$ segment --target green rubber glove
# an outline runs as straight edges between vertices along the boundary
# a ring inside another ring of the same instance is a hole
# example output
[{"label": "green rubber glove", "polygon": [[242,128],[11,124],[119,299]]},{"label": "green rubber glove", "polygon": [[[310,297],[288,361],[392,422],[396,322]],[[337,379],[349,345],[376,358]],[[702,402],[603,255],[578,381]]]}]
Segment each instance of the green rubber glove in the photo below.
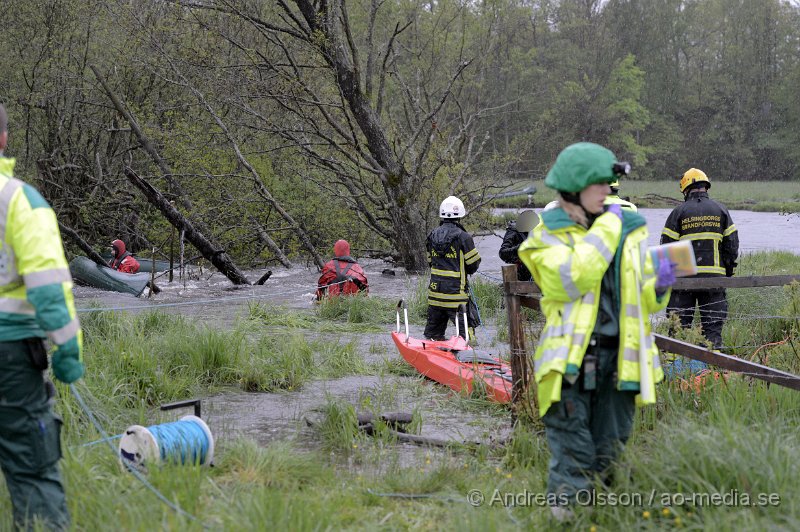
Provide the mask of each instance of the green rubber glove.
[{"label": "green rubber glove", "polygon": [[64,344],[57,346],[52,358],[52,366],[55,377],[60,381],[68,384],[74,382],[83,376],[85,369],[80,355],[81,351],[80,332],[79,335],[73,338]]}]

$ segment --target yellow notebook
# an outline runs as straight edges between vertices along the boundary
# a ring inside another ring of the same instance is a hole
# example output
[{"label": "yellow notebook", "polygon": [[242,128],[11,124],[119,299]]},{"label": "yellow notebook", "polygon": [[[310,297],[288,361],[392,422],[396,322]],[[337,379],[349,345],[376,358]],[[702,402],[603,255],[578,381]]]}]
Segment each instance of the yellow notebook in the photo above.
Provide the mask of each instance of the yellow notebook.
[{"label": "yellow notebook", "polygon": [[654,264],[655,271],[658,271],[658,265],[661,260],[669,260],[676,265],[675,273],[676,277],[683,277],[695,275],[697,272],[696,262],[692,244],[690,240],[683,240],[649,248]]}]

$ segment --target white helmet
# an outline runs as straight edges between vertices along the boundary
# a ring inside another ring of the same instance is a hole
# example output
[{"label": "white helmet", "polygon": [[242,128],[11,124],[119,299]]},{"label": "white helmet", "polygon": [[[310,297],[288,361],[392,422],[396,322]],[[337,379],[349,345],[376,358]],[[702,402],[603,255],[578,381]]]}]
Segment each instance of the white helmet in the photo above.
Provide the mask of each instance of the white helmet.
[{"label": "white helmet", "polygon": [[466,214],[463,202],[458,198],[454,196],[449,196],[440,204],[440,218],[447,219],[456,219],[463,218]]}]

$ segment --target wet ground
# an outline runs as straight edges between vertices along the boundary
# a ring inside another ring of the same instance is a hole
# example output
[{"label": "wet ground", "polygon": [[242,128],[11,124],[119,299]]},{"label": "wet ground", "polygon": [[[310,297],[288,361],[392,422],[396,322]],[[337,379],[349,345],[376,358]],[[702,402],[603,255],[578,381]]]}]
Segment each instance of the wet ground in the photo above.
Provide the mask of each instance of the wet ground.
[{"label": "wet ground", "polygon": [[[304,448],[317,448],[321,442],[313,429],[307,426],[305,419],[319,419],[321,408],[331,400],[347,401],[361,411],[365,403],[378,404],[375,398],[381,397],[380,412],[420,412],[423,422],[421,434],[429,437],[459,441],[495,441],[506,436],[510,428],[510,414],[498,416],[496,410],[488,414],[442,410],[441,406],[453,392],[437,384],[414,377],[368,375],[310,382],[300,390],[286,393],[248,393],[234,388],[203,399],[203,416],[221,446],[242,435],[265,445],[277,440],[294,440]],[[157,281],[163,292],[150,298],[107,292],[88,287],[76,287],[75,292],[79,312],[89,311],[90,307],[135,311],[148,309],[181,314],[214,327],[231,328],[238,318],[248,314],[248,304],[254,301],[296,309],[311,309],[318,272],[297,266],[294,270],[274,269],[271,278],[262,286],[234,288],[221,274],[200,273],[196,268],[192,273],[197,279],[173,282]],[[361,261],[370,282],[370,293],[375,296],[397,299],[406,298],[417,289],[418,277],[396,269],[394,276],[381,274],[388,267],[383,261]],[[353,342],[366,363],[378,366],[385,361],[400,358],[389,334],[396,326],[392,315],[382,333],[344,333],[339,338],[342,344]],[[496,329],[491,326],[480,329],[478,337],[482,347],[494,343]],[[413,457],[417,451],[414,445],[403,444],[398,447],[401,459]],[[257,279],[263,271],[247,271],[248,278]],[[421,335],[421,327],[412,324],[411,333]],[[308,331],[309,340],[321,333]]]},{"label": "wet ground", "polygon": [[[295,440],[312,447],[319,443],[314,433],[304,422],[304,417],[314,417],[329,398],[345,400],[359,407],[366,397],[383,397],[384,411],[420,411],[423,419],[422,435],[473,441],[503,438],[510,429],[510,417],[493,413],[485,414],[442,409],[442,403],[451,392],[441,386],[410,377],[372,375],[311,382],[299,391],[279,394],[247,393],[235,390],[205,398],[203,408],[211,430],[222,444],[238,436],[245,436],[264,444],[277,440]],[[215,327],[231,327],[239,315],[246,315],[249,301],[257,301],[299,309],[311,308],[318,274],[316,270],[298,266],[290,270],[273,266],[273,276],[262,286],[235,287],[222,275],[193,268],[191,280],[168,283],[164,277],[157,281],[163,292],[150,298],[107,292],[87,287],[77,287],[75,291],[77,306],[84,312],[91,306],[109,309],[160,309],[166,312],[179,313]],[[742,252],[779,249],[800,254],[800,234],[797,216],[743,211],[731,211],[740,234]],[[393,276],[381,273],[390,266],[383,262],[366,260],[361,262],[369,279],[371,295],[393,299],[406,298],[416,290],[420,278],[395,268]],[[395,327],[394,320],[387,320],[385,333],[348,334],[342,337],[343,342],[355,341],[366,362],[375,363],[399,357],[388,333]],[[499,281],[503,264],[497,255],[504,230],[498,230],[495,234],[476,238],[476,244],[482,257],[480,272],[485,280]],[[651,243],[655,245],[670,209],[643,209],[639,212],[647,219]],[[506,346],[496,341],[496,331],[492,326],[478,330],[481,347],[491,345],[502,351]],[[263,274],[264,270],[246,272],[249,278],[255,280]],[[422,334],[418,327],[412,327],[411,334]]]}]

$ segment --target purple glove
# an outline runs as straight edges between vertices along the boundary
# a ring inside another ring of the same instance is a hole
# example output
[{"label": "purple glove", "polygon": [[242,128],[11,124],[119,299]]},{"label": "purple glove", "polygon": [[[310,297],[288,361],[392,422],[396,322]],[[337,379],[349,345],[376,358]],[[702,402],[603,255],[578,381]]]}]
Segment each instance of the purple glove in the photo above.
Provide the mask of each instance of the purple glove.
[{"label": "purple glove", "polygon": [[606,213],[607,212],[612,213],[616,215],[621,221],[623,217],[622,211],[622,208],[620,204],[612,204],[607,207]]},{"label": "purple glove", "polygon": [[675,264],[668,260],[659,260],[658,270],[656,273],[656,280],[655,289],[657,295],[662,295],[676,282],[675,268]]}]

